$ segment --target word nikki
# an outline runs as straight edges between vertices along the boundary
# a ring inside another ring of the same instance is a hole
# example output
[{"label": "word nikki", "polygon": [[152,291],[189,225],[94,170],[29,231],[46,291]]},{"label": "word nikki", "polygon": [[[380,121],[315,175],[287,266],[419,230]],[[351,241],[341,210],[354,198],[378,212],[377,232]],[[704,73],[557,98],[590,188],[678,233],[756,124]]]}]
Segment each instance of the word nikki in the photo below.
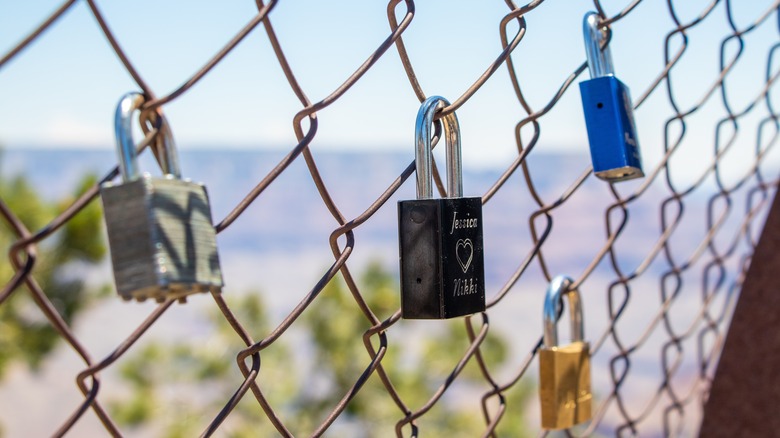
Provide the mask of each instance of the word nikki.
[{"label": "word nikki", "polygon": [[453,296],[457,296],[470,295],[478,293],[477,286],[477,282],[472,278],[467,278],[463,279],[459,278],[454,280],[454,291]]}]

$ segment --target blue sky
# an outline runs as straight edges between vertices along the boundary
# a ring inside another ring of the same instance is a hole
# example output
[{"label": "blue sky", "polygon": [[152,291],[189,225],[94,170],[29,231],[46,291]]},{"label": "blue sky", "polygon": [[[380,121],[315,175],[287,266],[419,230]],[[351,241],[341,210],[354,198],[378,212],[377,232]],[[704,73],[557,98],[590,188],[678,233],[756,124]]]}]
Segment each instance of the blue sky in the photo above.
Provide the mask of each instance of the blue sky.
[{"label": "blue sky", "polygon": [[[102,35],[85,2],[78,2],[58,23],[0,71],[0,143],[9,148],[37,146],[113,149],[113,112],[120,95],[138,89]],[[216,147],[289,149],[296,143],[291,119],[301,107],[284,78],[262,28],[258,28],[194,88],[164,107],[180,148]],[[166,95],[185,81],[250,20],[256,11],[252,1],[143,2],[98,1],[100,9],[133,63],[158,95]],[[329,95],[389,34],[384,1],[280,1],[270,17],[295,74],[312,102]],[[500,52],[499,22],[509,10],[503,1],[471,2],[448,0],[417,1],[415,17],[403,37],[424,92],[453,100],[459,97]],[[418,102],[404,74],[396,50],[392,48],[344,97],[319,113],[319,129],[312,148],[371,150],[392,148],[411,151]],[[527,33],[512,56],[524,91],[534,109],[542,108],[569,74],[585,59],[580,22],[592,3],[548,0],[527,15]],[[525,116],[513,93],[505,66],[459,110],[465,164],[506,163],[516,152],[513,128]],[[612,53],[618,77],[629,86],[635,98],[643,94],[663,68],[664,37],[673,27],[665,1],[644,0],[624,19],[613,25]],[[674,71],[674,92],[682,108],[691,108],[717,78],[720,43],[729,32],[722,1],[710,17],[690,31],[689,50]],[[737,111],[757,95],[763,83],[769,49],[779,41],[775,14],[746,37],[745,53],[727,80],[730,101]],[[586,152],[587,142],[576,83],[543,120],[539,149]],[[0,52],[5,53],[59,5],[58,1],[21,2],[6,0],[0,2]],[[664,89],[659,89],[635,112],[645,162],[656,162],[663,153],[663,123],[672,115]],[[716,121],[726,115],[717,93],[690,122],[686,136],[711,152]],[[772,6],[772,1],[731,2],[738,27],[743,27]],[[767,113],[763,109],[741,122],[738,140],[753,148],[757,123]],[[711,1],[673,1],[681,20],[690,21]],[[630,1],[603,1],[608,14],[615,14]],[[702,153],[694,145],[683,150],[693,158]],[[399,17],[406,8],[402,3],[397,8]],[[588,79],[586,71],[576,81]],[[679,48],[679,38],[670,46]]]}]

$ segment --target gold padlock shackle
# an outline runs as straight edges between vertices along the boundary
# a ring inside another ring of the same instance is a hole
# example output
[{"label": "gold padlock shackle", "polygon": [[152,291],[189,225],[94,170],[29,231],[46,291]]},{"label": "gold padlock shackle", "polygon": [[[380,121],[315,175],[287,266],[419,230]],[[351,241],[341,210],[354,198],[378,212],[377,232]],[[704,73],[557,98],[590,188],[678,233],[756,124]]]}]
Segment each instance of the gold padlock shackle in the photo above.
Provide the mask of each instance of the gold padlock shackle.
[{"label": "gold padlock shackle", "polygon": [[610,50],[608,45],[601,50],[601,47],[606,39],[609,31],[607,27],[599,26],[603,18],[597,13],[592,11],[585,14],[583,21],[583,30],[587,61],[590,77],[593,78],[614,75],[613,63]]},{"label": "gold padlock shackle", "polygon": [[569,277],[561,275],[554,278],[550,283],[547,290],[544,304],[543,317],[544,332],[543,333],[543,342],[545,347],[550,348],[558,345],[557,324],[558,317],[562,310],[562,295],[566,294],[568,298],[569,308],[571,319],[571,333],[573,341],[582,341],[584,338],[583,317],[580,297],[579,292],[575,289],[569,290],[569,288],[574,281]]},{"label": "gold padlock shackle", "polygon": [[[131,92],[122,96],[116,109],[115,116],[115,134],[118,150],[119,165],[122,176],[123,182],[128,182],[138,179],[140,175],[138,167],[136,146],[132,136],[132,114],[144,104],[145,98],[141,93]],[[179,179],[181,178],[178,156],[171,132],[166,119],[161,114],[160,132],[163,136],[164,153],[158,157],[163,173]]]},{"label": "gold padlock shackle", "polygon": [[[417,199],[433,199],[432,162],[431,127],[437,110],[450,104],[445,98],[438,96],[431,96],[423,102],[418,112],[416,122],[415,137],[416,153],[415,157],[417,185]],[[444,130],[444,138],[446,142],[447,178],[447,196],[451,198],[462,197],[462,175],[461,150],[458,119],[453,111],[441,119]]]}]

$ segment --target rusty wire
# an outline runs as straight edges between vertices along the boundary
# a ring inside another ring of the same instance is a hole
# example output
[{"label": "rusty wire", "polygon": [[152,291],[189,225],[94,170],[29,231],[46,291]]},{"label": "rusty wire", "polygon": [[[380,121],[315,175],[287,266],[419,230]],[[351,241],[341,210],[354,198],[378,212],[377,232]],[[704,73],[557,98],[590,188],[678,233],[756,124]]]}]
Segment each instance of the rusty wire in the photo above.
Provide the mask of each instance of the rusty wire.
[{"label": "rusty wire", "polygon": [[[766,23],[780,4],[779,0],[745,27],[737,27],[732,17],[732,0],[713,0],[689,23],[679,21],[673,0],[667,0],[668,14],[676,27],[666,36],[665,65],[634,102],[636,108],[666,87],[666,97],[675,114],[665,122],[664,158],[630,194],[611,186],[612,203],[604,210],[605,239],[602,248],[582,248],[592,259],[575,278],[574,288],[586,287],[597,267],[608,262],[613,277],[605,292],[609,321],[602,333],[592,336],[592,355],[608,354],[611,388],[599,388],[602,398],[594,410],[594,420],[585,428],[569,434],[585,437],[599,428],[608,410],[622,419],[613,432],[617,435],[637,434],[653,413],[662,412],[662,428],[667,435],[675,434],[675,420],[705,402],[713,371],[727,329],[728,318],[755,246],[756,229],[778,183],[775,175],[762,175],[761,163],[780,135],[780,124],[769,94],[780,73],[771,69],[778,45],[767,55],[766,78],[761,91],[743,108],[733,108],[725,81],[742,54],[745,36]],[[575,66],[542,108],[533,108],[525,97],[517,72],[519,61],[512,56],[526,34],[528,17],[546,2],[539,0],[520,6],[506,0],[508,11],[498,24],[502,51],[471,84],[463,84],[462,94],[439,112],[437,119],[464,106],[505,65],[522,115],[514,127],[517,155],[482,197],[486,205],[520,169],[528,194],[538,206],[527,219],[533,245],[501,288],[488,294],[487,313],[464,318],[469,344],[447,376],[436,376],[441,383],[422,406],[408,406],[381,364],[389,345],[387,334],[400,319],[400,310],[383,320],[367,304],[347,263],[357,242],[354,231],[366,222],[391,198],[414,171],[413,162],[358,216],[346,218],[330,195],[309,147],[319,128],[317,114],[342,98],[380,58],[398,56],[413,92],[421,102],[427,98],[407,52],[403,35],[414,23],[415,5],[412,0],[389,0],[387,7],[388,33],[383,42],[330,94],[312,104],[288,63],[271,22],[277,1],[256,0],[257,14],[178,88],[159,97],[123,51],[94,0],[86,0],[93,16],[119,60],[146,97],[142,124],[147,138],[138,146],[157,150],[160,140],[157,135],[164,106],[185,94],[262,24],[279,64],[302,108],[292,117],[297,143],[215,226],[218,232],[226,230],[301,155],[324,204],[337,224],[328,238],[334,261],[282,322],[268,333],[253,333],[243,325],[220,294],[212,294],[215,304],[246,347],[235,356],[244,380],[203,428],[205,437],[214,434],[242,399],[252,396],[281,436],[294,436],[288,427],[296,419],[286,418],[273,406],[257,380],[262,372],[262,351],[280,340],[309,306],[316,306],[319,293],[338,273],[343,277],[356,305],[371,327],[361,335],[369,359],[362,358],[363,370],[351,387],[340,389],[344,395],[309,435],[321,436],[344,411],[370,377],[376,374],[398,409],[395,432],[398,436],[422,434],[416,421],[437,404],[469,362],[477,364],[487,387],[480,402],[485,423],[484,436],[493,436],[507,412],[522,407],[508,406],[505,394],[527,377],[542,339],[516,364],[511,378],[499,378],[481,353],[481,346],[490,329],[489,313],[502,304],[534,262],[549,281],[556,273],[550,271],[544,246],[554,227],[555,211],[565,205],[593,175],[586,165],[561,194],[547,198],[537,191],[527,159],[541,138],[541,122],[586,69],[585,61]],[[52,434],[62,437],[91,409],[113,437],[123,434],[97,399],[101,384],[97,373],[115,364],[171,306],[172,300],[161,304],[105,358],[94,360],[35,280],[36,247],[99,195],[97,184],[41,230],[30,231],[0,199],[0,214],[18,239],[8,253],[16,275],[0,291],[0,305],[24,286],[39,309],[85,365],[75,380],[85,398]],[[719,6],[725,9],[730,34],[721,43],[720,71],[717,78],[691,107],[678,104],[673,85],[677,64],[686,54],[689,30],[711,18]],[[726,116],[714,122],[715,138],[710,165],[686,187],[674,182],[669,164],[686,140],[686,121],[719,93]],[[646,198],[651,186],[665,185],[665,196],[659,203],[661,229],[653,246],[638,265],[626,270],[616,245],[626,239],[631,207]],[[648,394],[641,410],[627,405],[624,392],[634,353],[659,332],[666,339],[661,350],[662,377],[654,394]],[[730,185],[724,183],[719,164],[740,131],[740,120],[764,104],[769,114],[759,125],[754,161],[751,170]],[[658,300],[650,321],[639,336],[627,340],[618,329],[632,294],[632,283],[646,276],[652,263],[663,263],[663,272],[658,278]],[[691,253],[682,254],[674,247],[687,199],[707,188],[705,180],[714,179],[716,188],[709,195],[705,236]],[[701,306],[687,327],[674,327],[669,313],[682,292],[683,274],[700,274]],[[0,59],[0,71],[33,41],[42,37],[76,2],[67,1]],[[683,341],[695,339],[698,375],[688,391],[681,391],[671,383],[683,359]],[[734,195],[747,191],[745,210],[736,234],[723,236],[722,225],[733,212]],[[604,26],[613,26],[637,11],[641,0],[634,0],[610,17],[598,0],[594,0],[594,7],[602,16]],[[725,46],[735,40],[740,50],[727,59]],[[531,139],[524,139],[520,130],[527,125],[534,130]],[[671,40],[682,38],[680,49],[672,53]],[[519,27],[511,38],[506,28],[515,21]],[[109,181],[118,175],[115,167],[101,181]],[[405,5],[400,22],[396,17],[401,4]],[[676,126],[681,134],[672,138]]]}]

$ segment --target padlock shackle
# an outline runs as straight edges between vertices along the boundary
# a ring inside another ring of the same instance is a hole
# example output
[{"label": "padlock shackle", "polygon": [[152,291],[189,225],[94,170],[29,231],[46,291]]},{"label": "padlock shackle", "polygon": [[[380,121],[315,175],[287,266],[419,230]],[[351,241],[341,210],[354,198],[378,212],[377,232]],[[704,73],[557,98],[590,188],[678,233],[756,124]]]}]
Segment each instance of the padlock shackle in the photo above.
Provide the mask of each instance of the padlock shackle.
[{"label": "padlock shackle", "polygon": [[[417,188],[417,199],[433,199],[432,158],[431,131],[435,114],[438,109],[450,105],[445,98],[438,96],[431,96],[423,102],[418,112],[416,121],[415,138],[416,153],[415,157]],[[462,185],[462,168],[459,126],[456,114],[452,112],[442,118],[444,138],[446,143],[447,181],[447,196],[451,198],[462,197],[463,190]]]},{"label": "padlock shackle", "polygon": [[544,346],[548,348],[558,346],[557,323],[558,317],[562,310],[562,300],[564,293],[568,299],[571,326],[571,333],[573,342],[584,340],[584,327],[582,309],[579,293],[576,289],[568,289],[574,281],[569,277],[561,275],[556,277],[551,281],[546,293],[543,312],[543,323],[544,327],[543,340]]},{"label": "padlock shackle", "polygon": [[585,14],[583,21],[583,28],[584,40],[589,71],[591,78],[609,76],[614,74],[613,64],[610,50],[608,44],[601,50],[602,45],[604,45],[608,35],[608,30],[605,26],[600,26],[601,20],[601,16],[597,13],[592,11]]},{"label": "padlock shackle", "polygon": [[[140,109],[146,99],[141,93],[131,92],[123,95],[117,106],[115,114],[115,134],[118,151],[119,166],[123,182],[127,183],[138,179],[140,175],[137,159],[137,150],[132,134],[132,116],[135,111]],[[163,115],[159,115],[160,119],[159,133],[162,137],[163,153],[158,157],[163,173],[180,179],[181,175],[177,152],[170,129]]]}]

